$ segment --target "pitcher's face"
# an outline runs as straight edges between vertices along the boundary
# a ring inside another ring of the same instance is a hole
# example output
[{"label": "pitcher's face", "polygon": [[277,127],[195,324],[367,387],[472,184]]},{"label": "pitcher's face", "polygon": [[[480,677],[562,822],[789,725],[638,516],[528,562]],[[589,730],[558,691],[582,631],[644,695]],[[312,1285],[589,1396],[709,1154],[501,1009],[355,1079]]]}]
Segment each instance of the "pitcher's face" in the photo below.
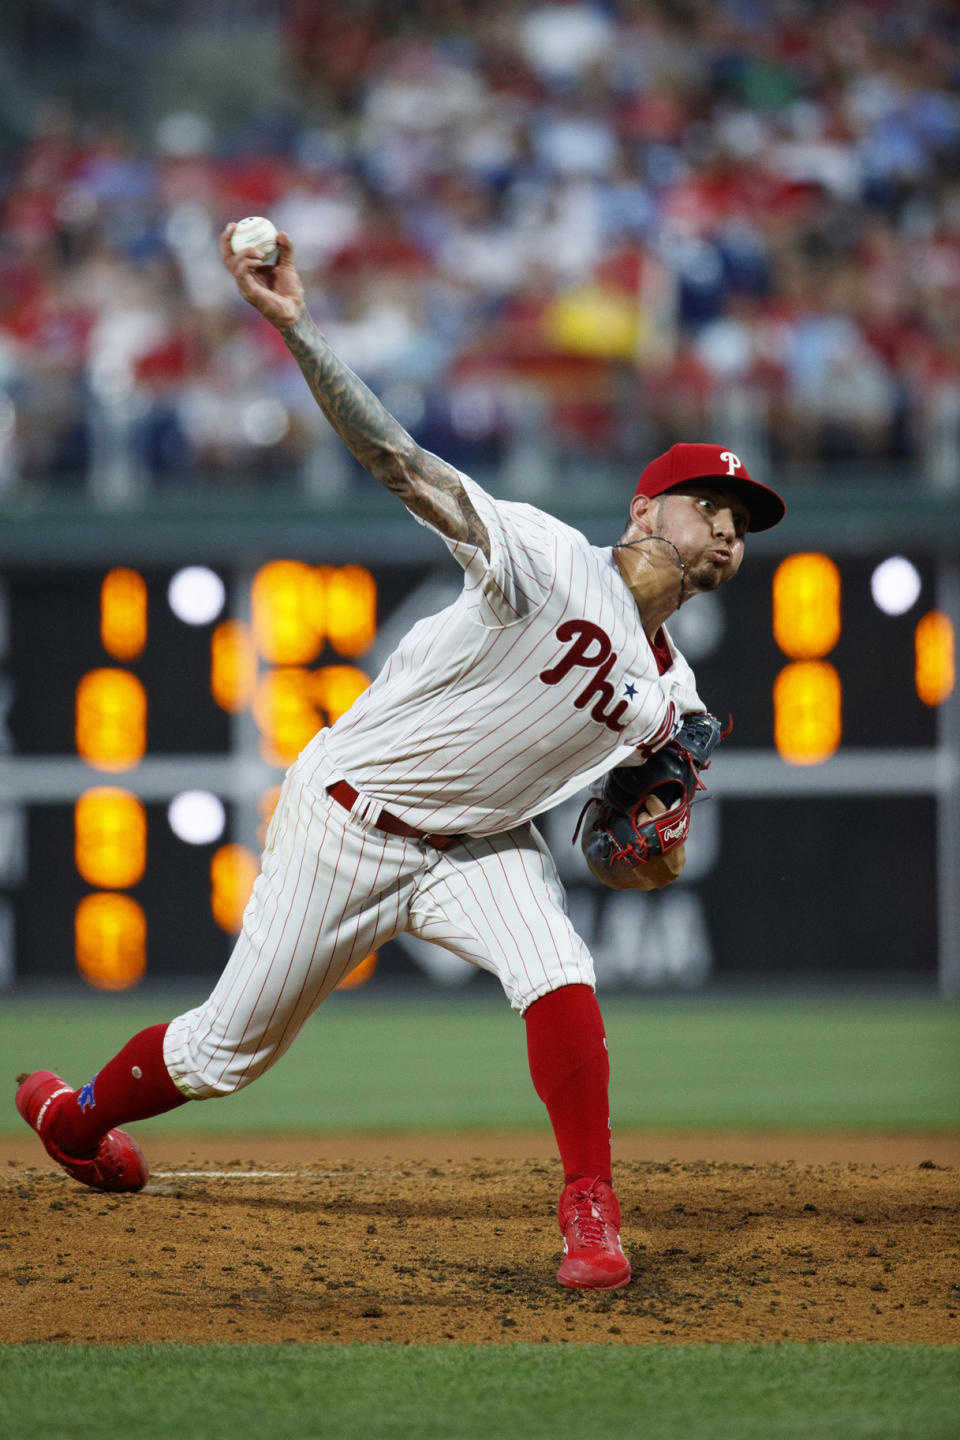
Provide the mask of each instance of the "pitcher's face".
[{"label": "pitcher's face", "polygon": [[715,484],[696,482],[662,494],[654,504],[659,504],[656,532],[676,546],[685,564],[685,596],[712,591],[735,576],[743,560],[745,536],[750,518],[749,508],[736,492]]}]

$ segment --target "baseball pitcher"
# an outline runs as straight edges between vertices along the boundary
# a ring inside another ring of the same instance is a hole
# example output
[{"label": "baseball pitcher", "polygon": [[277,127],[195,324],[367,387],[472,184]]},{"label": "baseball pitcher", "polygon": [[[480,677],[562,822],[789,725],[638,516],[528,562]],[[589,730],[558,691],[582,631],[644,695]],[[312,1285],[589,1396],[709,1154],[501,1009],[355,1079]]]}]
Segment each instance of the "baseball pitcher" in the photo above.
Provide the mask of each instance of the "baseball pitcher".
[{"label": "baseball pitcher", "polygon": [[600,548],[538,507],[496,500],[460,471],[421,448],[329,346],[308,312],[290,238],[279,233],[276,265],[266,266],[254,249],[231,250],[232,224],[221,237],[222,257],[242,296],[279,330],[328,422],[364,468],[445,545],[464,576],[457,602],[416,624],[349,712],[310,742],[286,774],[236,948],[210,997],[196,1009],[138,1033],[79,1091],[43,1069],[20,1079],[15,1104],[53,1159],[78,1181],[100,1190],[138,1190],[149,1176],[139,1145],[120,1126],[185,1104],[231,1094],[256,1079],[289,1048],[307,1019],[365,955],[407,930],[496,975],[525,1027],[531,1077],[552,1123],[565,1177],[557,1213],[564,1244],[558,1282],[573,1288],[616,1288],[630,1281],[612,1178],[608,1098],[609,1061],[590,954],[570,923],[555,865],[531,818],[579,791],[588,790],[581,842],[593,875],[610,887],[648,890],[670,885],[682,871],[691,797],[720,736],[665,625],[680,606],[734,578],[742,561],[746,534],[776,525],[784,513],[780,497],[750,477],[741,458],[720,444],[679,444],[643,469],[618,543]]}]

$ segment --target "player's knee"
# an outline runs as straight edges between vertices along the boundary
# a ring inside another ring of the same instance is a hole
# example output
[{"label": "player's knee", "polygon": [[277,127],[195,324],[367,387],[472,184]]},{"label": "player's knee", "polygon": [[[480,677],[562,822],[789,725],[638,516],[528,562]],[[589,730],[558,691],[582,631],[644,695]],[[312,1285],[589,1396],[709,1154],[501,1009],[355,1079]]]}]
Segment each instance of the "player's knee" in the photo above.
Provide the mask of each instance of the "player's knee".
[{"label": "player's knee", "polygon": [[573,985],[582,985],[594,990],[596,981],[592,960],[585,951],[578,964],[568,964],[562,973],[546,974],[534,983],[529,976],[511,977],[502,981],[504,989],[514,1011],[522,1016],[537,1000],[554,991]]},{"label": "player's knee", "polygon": [[168,1059],[168,1068],[179,1089],[193,1100],[224,1098],[239,1091],[255,1081],[270,1066],[273,1056],[261,1054],[253,1055],[218,1049],[209,1043],[192,1042],[188,1041],[180,1047],[173,1064]]}]

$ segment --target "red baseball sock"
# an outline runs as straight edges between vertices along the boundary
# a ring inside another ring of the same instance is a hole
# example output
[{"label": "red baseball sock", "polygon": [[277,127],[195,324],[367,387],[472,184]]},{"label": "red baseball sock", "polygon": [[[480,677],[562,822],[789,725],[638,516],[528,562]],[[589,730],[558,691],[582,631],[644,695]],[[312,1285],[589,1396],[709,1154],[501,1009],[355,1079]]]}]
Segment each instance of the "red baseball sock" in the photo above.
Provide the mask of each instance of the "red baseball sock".
[{"label": "red baseball sock", "polygon": [[609,1084],[609,1063],[605,1033],[599,1006],[591,988],[585,985],[570,985],[544,995],[525,1011],[529,1066],[535,1089],[546,1106],[554,1130],[567,1182],[585,1176],[611,1180],[611,1147],[608,1090]]},{"label": "red baseball sock", "polygon": [[117,1125],[158,1115],[186,1103],[187,1099],[174,1085],[163,1059],[163,1039],[168,1025],[164,1022],[140,1032],[83,1087],[54,1101],[46,1132],[67,1155],[81,1157],[94,1152],[103,1136]]}]

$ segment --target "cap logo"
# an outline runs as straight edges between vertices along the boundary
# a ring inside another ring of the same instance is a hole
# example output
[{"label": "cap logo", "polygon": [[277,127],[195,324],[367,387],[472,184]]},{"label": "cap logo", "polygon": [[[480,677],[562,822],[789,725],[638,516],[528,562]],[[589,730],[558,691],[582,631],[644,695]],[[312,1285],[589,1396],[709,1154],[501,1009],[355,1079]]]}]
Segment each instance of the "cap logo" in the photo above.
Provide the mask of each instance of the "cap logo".
[{"label": "cap logo", "polygon": [[732,452],[726,450],[720,453],[720,461],[728,464],[727,475],[733,477],[736,471],[743,467],[740,459]]}]

